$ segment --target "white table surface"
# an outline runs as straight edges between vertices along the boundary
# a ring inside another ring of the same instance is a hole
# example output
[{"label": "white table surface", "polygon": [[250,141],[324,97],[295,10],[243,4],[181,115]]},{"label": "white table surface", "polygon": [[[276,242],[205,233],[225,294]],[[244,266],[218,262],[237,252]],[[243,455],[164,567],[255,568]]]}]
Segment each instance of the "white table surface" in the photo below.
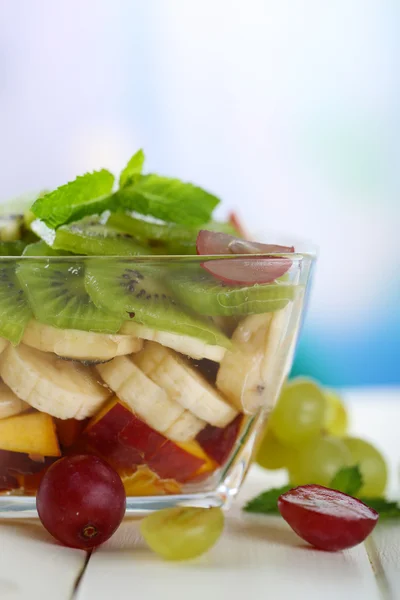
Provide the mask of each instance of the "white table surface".
[{"label": "white table surface", "polygon": [[[65,548],[55,543],[37,521],[0,521],[0,600],[117,600],[124,599],[219,600],[225,597],[229,600],[242,600],[250,595],[252,599],[282,599],[355,600],[400,599],[400,522],[380,523],[366,543],[348,551],[333,554],[314,550],[299,539],[280,517],[264,517],[245,514],[241,510],[242,503],[271,485],[283,483],[281,473],[269,474],[254,466],[237,501],[227,517],[226,530],[217,545],[206,555],[192,562],[173,564],[164,562],[146,549],[134,520],[126,520],[110,541],[89,557],[83,552]],[[345,395],[349,403],[353,431],[377,443],[390,458],[391,477],[390,492],[394,497],[399,490],[400,440],[400,390],[376,390],[349,390]]]}]

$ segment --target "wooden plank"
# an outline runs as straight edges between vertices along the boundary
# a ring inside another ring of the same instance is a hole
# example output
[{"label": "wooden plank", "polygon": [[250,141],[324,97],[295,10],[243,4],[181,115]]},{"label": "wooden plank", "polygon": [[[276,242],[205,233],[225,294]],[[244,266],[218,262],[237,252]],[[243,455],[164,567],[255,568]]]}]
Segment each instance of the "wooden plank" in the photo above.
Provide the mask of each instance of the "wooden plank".
[{"label": "wooden plank", "polygon": [[378,525],[370,539],[366,541],[366,546],[376,577],[384,598],[389,598],[392,600],[400,600],[400,523],[394,521],[390,522],[384,522]]},{"label": "wooden plank", "polygon": [[2,520],[0,524],[0,600],[70,600],[74,592],[75,584],[81,573],[86,561],[86,553],[81,551],[66,548],[56,543],[44,529],[39,521],[20,521]]},{"label": "wooden plank", "polygon": [[111,593],[114,600],[125,598],[128,593],[147,600],[165,596],[176,600],[206,600],[220,599],[224,594],[231,599],[243,600],[250,592],[253,598],[268,597],[282,599],[290,598],[292,594],[297,598],[336,600],[340,598],[361,598],[365,600],[377,600],[380,596],[374,575],[364,545],[346,552],[334,554],[317,551],[302,542],[281,518],[247,515],[241,511],[241,504],[270,485],[267,477],[255,468],[250,475],[241,497],[227,516],[226,530],[217,545],[206,555],[194,561],[178,564],[164,562],[147,550],[138,530],[138,525],[136,521],[125,522],[113,538],[92,556],[78,591],[77,600],[108,600]]}]

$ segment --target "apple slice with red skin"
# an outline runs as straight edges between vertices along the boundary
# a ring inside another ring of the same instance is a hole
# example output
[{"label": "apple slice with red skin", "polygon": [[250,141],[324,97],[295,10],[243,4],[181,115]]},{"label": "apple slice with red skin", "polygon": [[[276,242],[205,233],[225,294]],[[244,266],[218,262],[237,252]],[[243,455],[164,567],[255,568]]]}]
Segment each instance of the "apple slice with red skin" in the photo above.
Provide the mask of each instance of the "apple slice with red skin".
[{"label": "apple slice with red skin", "polygon": [[204,463],[204,460],[186,451],[160,433],[151,428],[115,397],[89,424],[82,436],[82,443],[77,443],[80,450],[86,445],[86,450],[93,451],[97,453],[106,460],[118,471],[133,470],[138,466],[144,463],[159,476],[164,479],[173,478],[182,483],[187,481],[193,477]]},{"label": "apple slice with red skin", "polygon": [[115,398],[90,421],[81,438],[75,446],[76,452],[87,452],[88,448],[99,454],[109,462],[116,469],[131,469],[137,466],[143,464],[143,457],[139,450],[133,446],[124,445],[119,438],[120,432],[133,420],[134,414]]},{"label": "apple slice with red skin", "polygon": [[225,463],[231,452],[239,433],[243,417],[240,413],[233,421],[224,428],[219,428],[214,426],[208,425],[198,434],[196,439],[207,455],[211,457],[217,464],[222,465]]},{"label": "apple slice with red skin", "polygon": [[[290,269],[292,262],[289,258],[278,256],[262,256],[258,257],[225,259],[202,262],[203,268],[223,282],[231,284],[245,284],[249,285],[256,284],[271,283],[283,275]],[[295,252],[293,247],[265,244],[243,240],[224,233],[201,230],[198,235],[196,245],[198,255],[261,254],[265,255],[278,253],[282,254]]]},{"label": "apple slice with red skin", "polygon": [[300,537],[317,548],[330,551],[338,551],[350,548],[364,541],[373,530],[378,520],[379,516],[377,512],[359,500],[341,492],[317,485],[305,485],[293,489],[280,496],[278,502],[278,508],[282,516]]}]

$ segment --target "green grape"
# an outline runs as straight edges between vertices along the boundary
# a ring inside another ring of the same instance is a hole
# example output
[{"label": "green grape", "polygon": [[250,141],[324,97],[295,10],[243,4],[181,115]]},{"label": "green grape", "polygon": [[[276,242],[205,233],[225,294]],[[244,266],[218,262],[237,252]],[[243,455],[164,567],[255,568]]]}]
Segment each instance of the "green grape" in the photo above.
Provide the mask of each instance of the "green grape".
[{"label": "green grape", "polygon": [[298,379],[292,381],[284,387],[276,406],[272,412],[269,421],[269,425],[275,436],[282,444],[289,446],[298,446],[318,435],[322,431],[326,407],[326,400],[324,394],[320,388],[315,382],[305,379]]},{"label": "green grape", "polygon": [[316,438],[295,452],[292,457],[288,468],[291,484],[297,486],[307,484],[317,484],[329,487],[332,480],[338,470],[352,464],[351,455],[345,443],[341,439],[328,436]]},{"label": "green grape", "polygon": [[388,474],[387,473],[387,467],[384,459],[380,452],[371,444],[361,439],[353,437],[348,437],[343,440],[351,455],[352,459],[352,463],[359,466],[363,480],[363,485],[358,494],[359,496],[370,497],[378,497],[383,495],[386,487]]},{"label": "green grape", "polygon": [[143,519],[141,523],[141,532],[146,542],[152,550],[167,560],[186,560],[194,558],[204,553],[214,545],[222,533],[224,525],[224,516],[221,508],[207,508],[174,507],[161,510],[151,514]]},{"label": "green grape", "polygon": [[345,406],[340,396],[332,390],[325,390],[326,404],[326,408],[324,426],[325,431],[330,434],[341,437],[346,434],[348,427],[348,418]]},{"label": "green grape", "polygon": [[273,470],[284,468],[288,466],[292,450],[289,448],[281,444],[276,438],[269,427],[267,427],[257,453],[256,462],[262,467],[266,469]]}]

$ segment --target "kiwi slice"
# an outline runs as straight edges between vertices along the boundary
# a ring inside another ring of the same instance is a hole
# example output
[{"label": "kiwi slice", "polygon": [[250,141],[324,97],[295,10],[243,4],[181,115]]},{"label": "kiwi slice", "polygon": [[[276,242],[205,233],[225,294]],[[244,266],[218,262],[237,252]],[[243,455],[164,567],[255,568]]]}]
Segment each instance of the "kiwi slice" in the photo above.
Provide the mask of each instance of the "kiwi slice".
[{"label": "kiwi slice", "polygon": [[153,222],[131,216],[125,213],[118,212],[110,215],[107,221],[107,225],[132,235],[137,239],[149,246],[155,254],[196,254],[196,239],[200,229],[206,229],[228,233],[237,236],[237,233],[231,225],[227,223],[213,221],[200,227],[189,227],[171,223],[161,223]]},{"label": "kiwi slice", "polygon": [[169,283],[175,295],[185,304],[200,314],[214,316],[222,315],[227,316],[271,312],[284,308],[289,301],[293,299],[296,291],[296,286],[281,283],[261,284],[256,284],[249,286],[229,285],[213,277],[205,271],[196,270],[189,277],[187,273],[175,274],[173,280]]},{"label": "kiwi slice", "polygon": [[96,216],[90,216],[69,224],[59,227],[56,233],[53,248],[57,250],[65,250],[74,252],[75,254],[92,255],[127,256],[149,254],[149,249],[141,245],[128,233],[124,233],[104,224],[101,218]]},{"label": "kiwi slice", "polygon": [[[85,266],[81,259],[75,262],[72,256],[68,259],[69,253],[63,251],[62,255],[42,242],[27,246],[24,252],[25,260],[21,260],[17,270],[17,277],[26,293],[33,313],[38,321],[60,328],[109,333],[115,333],[120,329],[121,321],[117,316],[99,308],[94,304],[86,291],[84,283],[85,273]],[[44,257],[35,261],[33,257]]]},{"label": "kiwi slice", "polygon": [[93,261],[88,260],[86,269],[85,286],[93,301],[98,307],[116,314],[124,320],[132,320],[157,330],[192,336],[202,340],[209,344],[230,347],[231,342],[214,324],[211,319],[204,319],[194,314],[188,309],[181,306],[160,280],[155,266],[135,264],[129,261]]},{"label": "kiwi slice", "polygon": [[14,241],[0,241],[0,256],[20,256],[23,252],[25,248],[26,244],[21,240]]},{"label": "kiwi slice", "polygon": [[25,328],[32,315],[27,299],[16,275],[16,262],[11,259],[6,260],[0,260],[0,337],[4,338],[16,345],[21,341]]}]

